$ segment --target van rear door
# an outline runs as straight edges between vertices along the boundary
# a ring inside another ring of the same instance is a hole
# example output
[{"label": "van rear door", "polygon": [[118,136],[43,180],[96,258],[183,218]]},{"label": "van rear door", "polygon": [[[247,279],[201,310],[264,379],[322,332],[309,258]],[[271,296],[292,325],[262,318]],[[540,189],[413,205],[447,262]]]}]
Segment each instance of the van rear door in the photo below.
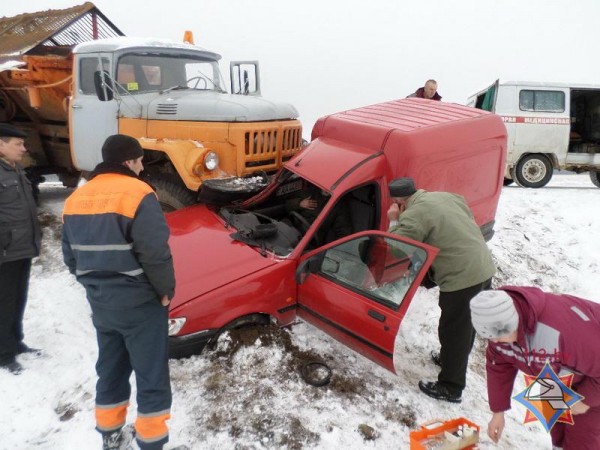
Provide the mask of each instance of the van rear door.
[{"label": "van rear door", "polygon": [[470,97],[468,100],[467,106],[473,107],[487,111],[494,112],[498,90],[499,83],[499,79],[485,89]]},{"label": "van rear door", "polygon": [[329,244],[302,257],[296,273],[298,288],[298,315],[349,347],[391,371],[395,372],[393,359],[395,338],[402,320],[415,293],[438,251],[433,247],[395,235],[378,231],[366,231],[349,236]]}]

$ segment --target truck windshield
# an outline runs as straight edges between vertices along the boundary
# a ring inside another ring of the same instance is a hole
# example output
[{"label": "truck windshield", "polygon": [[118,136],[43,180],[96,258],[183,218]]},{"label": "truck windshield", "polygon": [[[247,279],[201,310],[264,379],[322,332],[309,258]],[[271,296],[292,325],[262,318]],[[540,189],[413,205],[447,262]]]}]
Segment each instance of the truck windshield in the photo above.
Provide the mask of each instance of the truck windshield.
[{"label": "truck windshield", "polygon": [[225,92],[223,88],[224,84],[217,61],[200,56],[145,53],[129,53],[118,59],[116,79],[121,91],[132,94],[175,89],[191,89],[209,91]]}]

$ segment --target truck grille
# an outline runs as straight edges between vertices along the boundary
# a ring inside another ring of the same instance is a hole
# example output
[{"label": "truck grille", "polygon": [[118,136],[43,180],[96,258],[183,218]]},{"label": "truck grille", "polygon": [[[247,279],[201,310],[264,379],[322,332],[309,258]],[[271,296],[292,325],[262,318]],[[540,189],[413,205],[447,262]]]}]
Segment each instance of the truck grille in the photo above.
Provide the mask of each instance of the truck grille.
[{"label": "truck grille", "polygon": [[264,170],[272,170],[276,169],[284,162],[290,159],[301,147],[301,126],[295,125],[287,125],[283,122],[274,126],[246,131],[245,136],[245,167],[255,169],[260,166]]},{"label": "truck grille", "polygon": [[156,114],[159,115],[176,115],[177,113],[178,105],[174,103],[170,103],[168,104],[158,104],[157,107]]}]

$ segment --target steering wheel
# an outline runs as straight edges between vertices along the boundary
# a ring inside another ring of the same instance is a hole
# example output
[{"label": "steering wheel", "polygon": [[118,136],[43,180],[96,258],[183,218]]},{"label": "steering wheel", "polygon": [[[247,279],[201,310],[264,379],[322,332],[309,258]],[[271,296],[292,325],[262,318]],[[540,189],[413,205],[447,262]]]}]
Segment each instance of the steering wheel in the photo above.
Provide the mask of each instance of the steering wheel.
[{"label": "steering wheel", "polygon": [[198,89],[198,86],[201,81],[203,82],[203,87],[199,88],[205,90],[207,89],[207,83],[208,85],[206,78],[205,78],[201,76],[196,76],[186,80],[186,85],[190,86],[189,85],[189,83],[195,80],[197,81],[193,87],[193,89]]},{"label": "steering wheel", "polygon": [[293,211],[289,213],[291,220],[295,227],[299,228],[303,236],[309,230],[311,225],[310,224],[302,215],[295,211]]}]

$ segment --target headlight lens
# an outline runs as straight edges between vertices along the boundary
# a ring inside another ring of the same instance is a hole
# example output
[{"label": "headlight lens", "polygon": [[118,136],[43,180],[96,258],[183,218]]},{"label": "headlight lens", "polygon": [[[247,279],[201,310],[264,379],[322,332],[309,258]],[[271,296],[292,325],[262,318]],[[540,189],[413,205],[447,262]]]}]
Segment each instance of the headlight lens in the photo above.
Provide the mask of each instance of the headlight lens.
[{"label": "headlight lens", "polygon": [[168,322],[168,335],[170,336],[174,336],[178,334],[179,332],[183,327],[186,321],[186,318],[182,317],[178,318],[170,318]]},{"label": "headlight lens", "polygon": [[219,158],[217,154],[217,153],[211,151],[206,154],[206,155],[204,159],[204,164],[207,170],[213,170],[217,168],[219,164]]}]

